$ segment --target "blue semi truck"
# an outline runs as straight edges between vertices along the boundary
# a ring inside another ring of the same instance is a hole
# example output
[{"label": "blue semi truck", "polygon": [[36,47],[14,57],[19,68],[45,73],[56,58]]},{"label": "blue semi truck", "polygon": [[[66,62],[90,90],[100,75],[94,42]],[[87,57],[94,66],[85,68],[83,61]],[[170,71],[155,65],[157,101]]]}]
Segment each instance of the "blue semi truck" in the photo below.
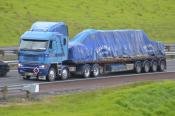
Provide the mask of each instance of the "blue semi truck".
[{"label": "blue semi truck", "polygon": [[72,75],[80,75],[85,78],[91,77],[95,77],[101,75],[105,73],[114,72],[133,70],[137,73],[145,72],[145,73],[149,72],[164,71],[166,68],[166,59],[164,50],[164,46],[162,43],[151,41],[147,36],[142,30],[102,30],[88,29],[83,31],[78,34],[73,38],[69,40],[68,35],[68,27],[65,23],[61,22],[44,22],[40,21],[34,23],[29,31],[27,31],[21,36],[18,57],[19,62],[18,67],[18,71],[22,78],[25,79],[35,78],[40,80],[44,80],[53,81],[57,79],[63,80],[67,79]]}]

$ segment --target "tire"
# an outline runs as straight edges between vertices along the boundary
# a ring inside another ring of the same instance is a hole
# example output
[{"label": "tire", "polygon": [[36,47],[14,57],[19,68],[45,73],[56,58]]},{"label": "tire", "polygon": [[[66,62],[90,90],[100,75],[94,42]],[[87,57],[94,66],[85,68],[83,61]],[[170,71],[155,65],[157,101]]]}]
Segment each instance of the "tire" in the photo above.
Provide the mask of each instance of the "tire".
[{"label": "tire", "polygon": [[23,80],[29,80],[30,78],[30,76],[23,76],[23,78],[22,76]]},{"label": "tire", "polygon": [[47,77],[47,81],[55,81],[56,77],[56,72],[54,68],[52,66],[49,70]]},{"label": "tire", "polygon": [[143,70],[146,74],[147,73],[150,71],[150,62],[149,61],[145,61],[143,64]]},{"label": "tire", "polygon": [[162,59],[159,63],[159,71],[161,71],[161,72],[165,70],[166,68],[166,62],[163,60]]},{"label": "tire", "polygon": [[7,73],[8,72],[3,71],[1,72],[0,73],[0,77],[5,77]]},{"label": "tire", "polygon": [[63,68],[61,72],[61,77],[60,78],[61,80],[65,80],[69,78],[69,72],[67,68]]},{"label": "tire", "polygon": [[158,68],[158,64],[157,61],[152,61],[151,64],[151,71],[153,72],[157,72]]},{"label": "tire", "polygon": [[134,68],[135,73],[139,74],[140,72],[141,74],[142,68],[142,64],[139,60],[139,62],[136,62]]},{"label": "tire", "polygon": [[100,72],[100,68],[98,64],[94,64],[92,67],[92,71],[91,74],[94,78],[95,77],[99,76]]},{"label": "tire", "polygon": [[85,79],[86,78],[90,77],[90,71],[91,73],[90,69],[90,65],[86,64],[83,66],[83,70],[82,75]]},{"label": "tire", "polygon": [[105,72],[104,73],[104,68],[101,66],[99,67],[100,73],[99,75],[103,75]]}]

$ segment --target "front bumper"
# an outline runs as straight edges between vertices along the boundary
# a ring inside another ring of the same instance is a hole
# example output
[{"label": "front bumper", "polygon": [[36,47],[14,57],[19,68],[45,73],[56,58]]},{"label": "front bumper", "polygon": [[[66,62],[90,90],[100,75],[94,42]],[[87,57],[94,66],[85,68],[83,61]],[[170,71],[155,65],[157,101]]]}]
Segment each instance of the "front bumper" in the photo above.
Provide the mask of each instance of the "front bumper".
[{"label": "front bumper", "polygon": [[21,76],[25,78],[26,77],[35,78],[42,79],[46,79],[46,77],[48,73],[48,68],[44,68],[32,67],[18,67],[18,72]]}]

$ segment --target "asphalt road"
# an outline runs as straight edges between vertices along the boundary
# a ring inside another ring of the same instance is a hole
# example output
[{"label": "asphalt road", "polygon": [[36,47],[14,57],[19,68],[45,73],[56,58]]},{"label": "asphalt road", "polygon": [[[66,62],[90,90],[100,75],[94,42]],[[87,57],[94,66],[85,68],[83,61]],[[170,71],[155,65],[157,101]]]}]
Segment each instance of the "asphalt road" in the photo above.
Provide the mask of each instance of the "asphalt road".
[{"label": "asphalt road", "polygon": [[162,73],[158,73],[141,75],[134,75],[116,76],[110,76],[106,77],[106,76],[99,78],[95,78],[80,80],[75,80],[77,81],[71,80],[61,82],[47,83],[40,84],[39,88],[39,94],[42,95],[54,95],[72,93],[77,92],[81,92],[94,90],[98,89],[112,87],[116,87],[131,84],[139,82],[154,81],[171,80],[175,80],[175,76],[174,78],[175,72],[166,72]]},{"label": "asphalt road", "polygon": [[[9,86],[13,85],[24,84],[39,83],[46,83],[46,81],[42,81],[30,80],[23,80],[23,79],[19,77],[18,72],[15,70],[11,70],[7,75],[7,77],[1,77],[0,80],[0,86],[5,86],[5,85]],[[103,76],[103,77],[112,76],[116,77],[117,79],[117,77],[128,76],[136,76],[135,74],[128,72],[124,72],[126,73],[114,73]],[[175,60],[170,60],[172,61],[168,61],[167,64],[167,70],[164,72],[175,72]],[[149,74],[144,73],[140,74],[138,75],[148,75]],[[151,75],[156,75],[156,73],[149,73],[150,76]],[[79,79],[81,78],[77,78],[75,79]],[[70,79],[73,80],[73,79],[74,78]]]}]

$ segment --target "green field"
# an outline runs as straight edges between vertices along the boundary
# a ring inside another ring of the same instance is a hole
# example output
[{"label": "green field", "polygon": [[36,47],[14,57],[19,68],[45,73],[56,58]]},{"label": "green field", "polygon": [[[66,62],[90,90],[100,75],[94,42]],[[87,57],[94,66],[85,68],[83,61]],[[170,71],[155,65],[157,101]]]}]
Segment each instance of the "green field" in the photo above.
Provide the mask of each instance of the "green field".
[{"label": "green field", "polygon": [[13,105],[0,106],[0,115],[3,116],[174,116],[175,112],[175,81],[166,81],[162,82],[143,83],[126,86],[118,88],[113,88],[91,92],[85,93],[81,93],[69,95],[65,95],[53,97],[46,98],[39,102],[30,103]]},{"label": "green field", "polygon": [[70,37],[72,37],[76,34],[84,29],[88,28],[105,29],[143,29],[148,35],[148,36],[154,40],[165,42],[175,42],[175,0],[43,0],[1,0],[0,3],[0,46],[9,46],[18,45],[18,40],[21,34],[25,31],[29,29],[32,23],[39,20],[46,21],[63,21],[68,24],[69,28]]}]

